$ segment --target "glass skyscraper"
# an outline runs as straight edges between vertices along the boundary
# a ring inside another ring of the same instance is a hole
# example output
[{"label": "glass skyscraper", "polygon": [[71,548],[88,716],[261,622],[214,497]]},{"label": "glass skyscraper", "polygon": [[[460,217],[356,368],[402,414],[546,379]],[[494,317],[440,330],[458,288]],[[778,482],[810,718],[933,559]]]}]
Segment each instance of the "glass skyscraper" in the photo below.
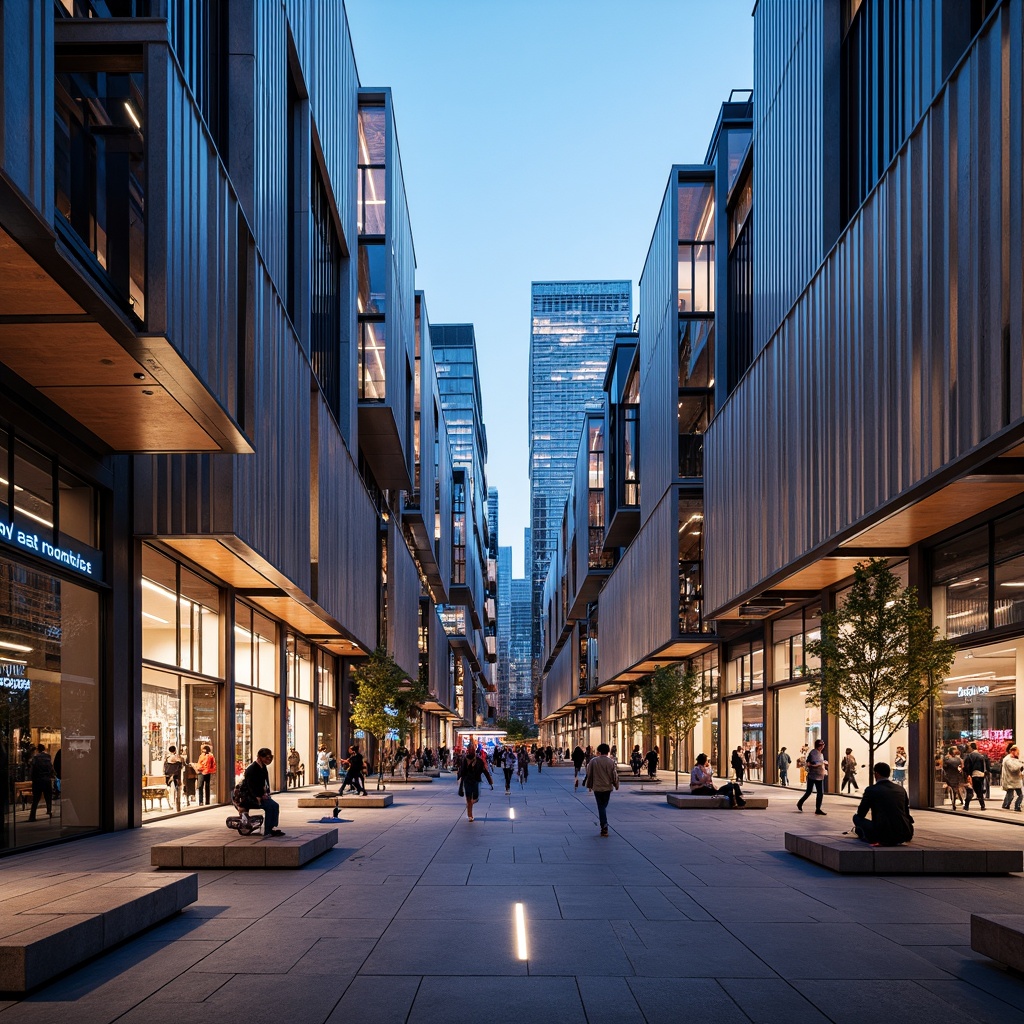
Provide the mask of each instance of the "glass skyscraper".
[{"label": "glass skyscraper", "polygon": [[592,403],[602,403],[602,386],[615,336],[632,328],[632,282],[627,280],[608,281],[540,282],[532,283],[529,414],[532,554],[527,571],[532,583],[532,657],[538,658],[541,646],[540,622],[543,587],[552,552],[557,544],[563,509],[571,484],[579,445],[583,410]]}]

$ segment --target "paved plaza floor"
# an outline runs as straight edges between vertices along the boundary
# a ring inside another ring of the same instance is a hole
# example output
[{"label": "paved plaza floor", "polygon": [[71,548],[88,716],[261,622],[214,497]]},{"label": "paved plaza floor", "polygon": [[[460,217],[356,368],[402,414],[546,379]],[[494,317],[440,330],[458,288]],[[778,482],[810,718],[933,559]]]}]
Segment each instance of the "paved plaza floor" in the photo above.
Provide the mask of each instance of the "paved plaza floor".
[{"label": "paved plaza floor", "polygon": [[[773,797],[768,811],[682,811],[667,806],[663,795],[621,790],[611,798],[611,837],[600,838],[593,799],[573,789],[571,768],[532,772],[526,788],[484,790],[472,824],[451,776],[396,792],[393,808],[343,811],[339,847],[299,871],[201,871],[198,903],[176,917],[23,1000],[0,1004],[0,1021],[149,1024],[441,1022],[447,1020],[622,1024],[637,1022],[875,1022],[1024,1021],[1024,977],[1004,970],[969,949],[969,912],[1021,912],[1024,878],[841,877],[783,852],[783,831],[842,833],[854,808],[849,800],[826,798],[827,817],[795,812],[796,790],[753,787]],[[155,841],[221,823],[227,812],[220,808],[6,860],[0,867],[0,881],[44,864],[54,870],[149,869],[149,848]],[[1024,829],[921,812],[918,824],[957,827],[964,833],[1024,842]],[[318,812],[297,809],[296,798],[309,790],[280,794],[286,831],[319,818]],[[523,904],[528,959],[518,959],[515,904]]]}]

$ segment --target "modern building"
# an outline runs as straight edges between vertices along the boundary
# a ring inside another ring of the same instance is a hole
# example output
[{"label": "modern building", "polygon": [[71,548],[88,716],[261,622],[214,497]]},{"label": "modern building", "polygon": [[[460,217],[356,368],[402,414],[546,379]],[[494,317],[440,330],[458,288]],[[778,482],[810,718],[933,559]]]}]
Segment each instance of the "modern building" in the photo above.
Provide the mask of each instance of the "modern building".
[{"label": "modern building", "polygon": [[539,660],[544,641],[542,633],[543,590],[550,559],[557,546],[562,515],[575,468],[580,418],[585,408],[602,400],[602,386],[615,334],[630,329],[632,322],[632,283],[628,281],[579,281],[575,282],[533,282],[531,289],[531,336],[529,378],[529,457],[532,551],[527,563],[531,568],[533,587],[535,681],[539,681]]},{"label": "modern building", "polygon": [[531,727],[535,720],[535,695],[533,681],[531,646],[532,642],[532,580],[528,577],[511,579],[511,602],[509,656],[509,717],[517,720]]},{"label": "modern building", "polygon": [[510,671],[512,604],[512,546],[498,547],[497,597],[497,648],[498,654],[496,666],[497,688],[497,716],[507,720],[510,716]]},{"label": "modern building", "polygon": [[[641,278],[639,332],[615,335],[602,382],[601,407],[583,413],[574,462],[574,477],[562,514],[544,591],[542,713],[545,733],[554,746],[595,745],[603,739],[625,752],[634,742],[653,743],[659,738],[636,736],[632,687],[660,666],[698,660],[713,679],[720,638],[703,607],[704,434],[714,414],[716,390],[725,389],[716,366],[728,360],[728,245],[715,242],[728,236],[728,214],[751,139],[751,94],[733,94],[722,107],[704,162],[671,168]],[[715,719],[709,704],[707,749],[716,755]]]},{"label": "modern building", "polygon": [[[423,746],[453,741],[456,660],[441,620],[451,598],[455,472],[449,455],[422,296],[415,294],[415,259],[390,92],[360,88],[343,2],[278,6],[274,17],[255,17],[247,4],[69,2],[0,5],[5,57],[0,72],[0,537],[0,682],[3,686],[0,846],[11,849],[122,827],[196,805],[188,786],[167,788],[162,765],[172,745],[194,762],[207,743],[218,761],[212,800],[226,802],[240,772],[261,745],[274,748],[273,786],[311,781],[318,746],[339,752],[355,739],[349,719],[353,669],[379,644],[409,676],[426,675],[430,690],[414,739]],[[41,743],[61,759],[61,795],[52,818],[30,823],[21,801],[30,746]],[[485,592],[483,562],[462,589]]]},{"label": "modern building", "polygon": [[[728,739],[761,737],[768,752],[825,737],[834,761],[847,746],[864,763],[867,747],[846,725],[806,706],[806,676],[817,671],[804,646],[818,635],[821,612],[841,605],[855,565],[869,556],[886,557],[932,611],[934,625],[959,649],[940,701],[923,719],[883,745],[878,759],[891,761],[897,744],[910,752],[908,787],[916,805],[950,808],[936,764],[943,748],[975,740],[997,766],[1009,740],[1020,740],[1024,723],[1024,394],[1022,386],[1024,182],[1020,68],[1024,59],[1024,20],[1019,0],[949,4],[846,3],[799,8],[782,0],[760,0],[755,9],[751,357],[707,432],[705,600],[708,615],[744,630],[723,651]],[[987,816],[1013,818],[992,801]]]},{"label": "modern building", "polygon": [[494,718],[494,703],[497,686],[492,672],[496,656],[496,560],[489,559],[488,496],[485,471],[487,441],[483,418],[475,332],[472,324],[432,325],[430,330],[443,416],[448,434],[454,471],[453,498],[453,553],[451,587],[443,616],[451,644],[457,648],[456,687],[463,700],[460,711],[471,725],[479,726]]}]

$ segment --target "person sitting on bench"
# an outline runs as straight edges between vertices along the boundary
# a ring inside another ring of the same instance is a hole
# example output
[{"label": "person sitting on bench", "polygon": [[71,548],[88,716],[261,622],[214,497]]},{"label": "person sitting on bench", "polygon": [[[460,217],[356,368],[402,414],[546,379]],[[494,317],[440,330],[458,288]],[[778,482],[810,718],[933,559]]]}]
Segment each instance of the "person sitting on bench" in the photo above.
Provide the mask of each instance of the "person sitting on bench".
[{"label": "person sitting on bench", "polygon": [[854,830],[860,839],[874,846],[897,846],[910,841],[914,837],[913,819],[910,814],[909,801],[906,789],[890,780],[891,769],[887,763],[877,762],[873,768],[875,783],[865,788],[857,813],[853,817]]},{"label": "person sitting on bench", "polygon": [[741,807],[745,806],[740,786],[734,783],[729,783],[719,789],[714,786],[712,780],[713,774],[708,764],[708,756],[704,753],[697,755],[696,762],[691,773],[690,787],[691,795],[704,796],[719,796],[724,798],[734,807]]}]

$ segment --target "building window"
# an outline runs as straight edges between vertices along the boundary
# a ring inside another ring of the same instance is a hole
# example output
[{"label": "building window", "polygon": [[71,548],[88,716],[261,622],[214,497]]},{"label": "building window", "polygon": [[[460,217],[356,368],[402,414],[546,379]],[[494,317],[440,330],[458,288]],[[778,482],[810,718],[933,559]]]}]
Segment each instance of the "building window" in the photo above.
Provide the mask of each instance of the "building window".
[{"label": "building window", "polygon": [[[235,650],[235,698],[234,717],[235,739],[235,782],[240,780],[245,768],[255,759],[255,753],[277,734],[279,720],[277,707],[280,684],[276,623],[245,604],[236,601],[234,638]],[[286,758],[280,758],[270,767],[272,787],[277,785],[280,777],[280,764],[286,764]]]},{"label": "building window", "polygon": [[357,230],[360,235],[384,235],[386,231],[386,115],[384,107],[360,107],[358,118],[357,214]]},{"label": "building window", "polygon": [[141,48],[106,54],[91,47],[87,56],[79,49],[58,47],[55,56],[54,123],[54,168],[55,206],[62,219],[57,223],[69,228],[65,239],[86,258],[118,303],[144,323],[146,290],[145,159],[146,92]]},{"label": "building window", "polygon": [[683,314],[712,312],[714,308],[714,197],[712,183],[705,181],[682,181],[678,190],[678,313]]},{"label": "building window", "polygon": [[[101,657],[100,602],[98,593],[27,566],[0,553],[0,716],[0,750],[5,778],[4,813],[0,818],[0,847],[13,850],[96,829],[101,825],[101,734]],[[31,761],[41,744],[49,754],[61,783],[59,796],[53,798],[51,817],[43,803],[35,821],[29,824],[32,800]]]},{"label": "building window", "polygon": [[336,418],[340,417],[341,393],[342,291],[342,250],[335,227],[332,209],[325,182],[318,162],[314,160],[312,180],[312,262],[311,285],[312,296],[311,313],[311,365],[326,401]]},{"label": "building window", "polygon": [[461,478],[454,482],[452,500],[452,583],[464,586],[466,582],[466,506],[465,483]]},{"label": "building window", "polygon": [[386,398],[386,378],[385,369],[386,347],[386,327],[383,320],[360,320],[359,327],[358,374],[359,384],[359,400],[364,401],[384,402]]},{"label": "building window", "polygon": [[679,502],[678,552],[679,595],[679,618],[678,627],[681,634],[700,633],[710,629],[710,623],[705,623],[702,615],[703,525],[704,521],[702,500],[698,498],[681,498]]}]

